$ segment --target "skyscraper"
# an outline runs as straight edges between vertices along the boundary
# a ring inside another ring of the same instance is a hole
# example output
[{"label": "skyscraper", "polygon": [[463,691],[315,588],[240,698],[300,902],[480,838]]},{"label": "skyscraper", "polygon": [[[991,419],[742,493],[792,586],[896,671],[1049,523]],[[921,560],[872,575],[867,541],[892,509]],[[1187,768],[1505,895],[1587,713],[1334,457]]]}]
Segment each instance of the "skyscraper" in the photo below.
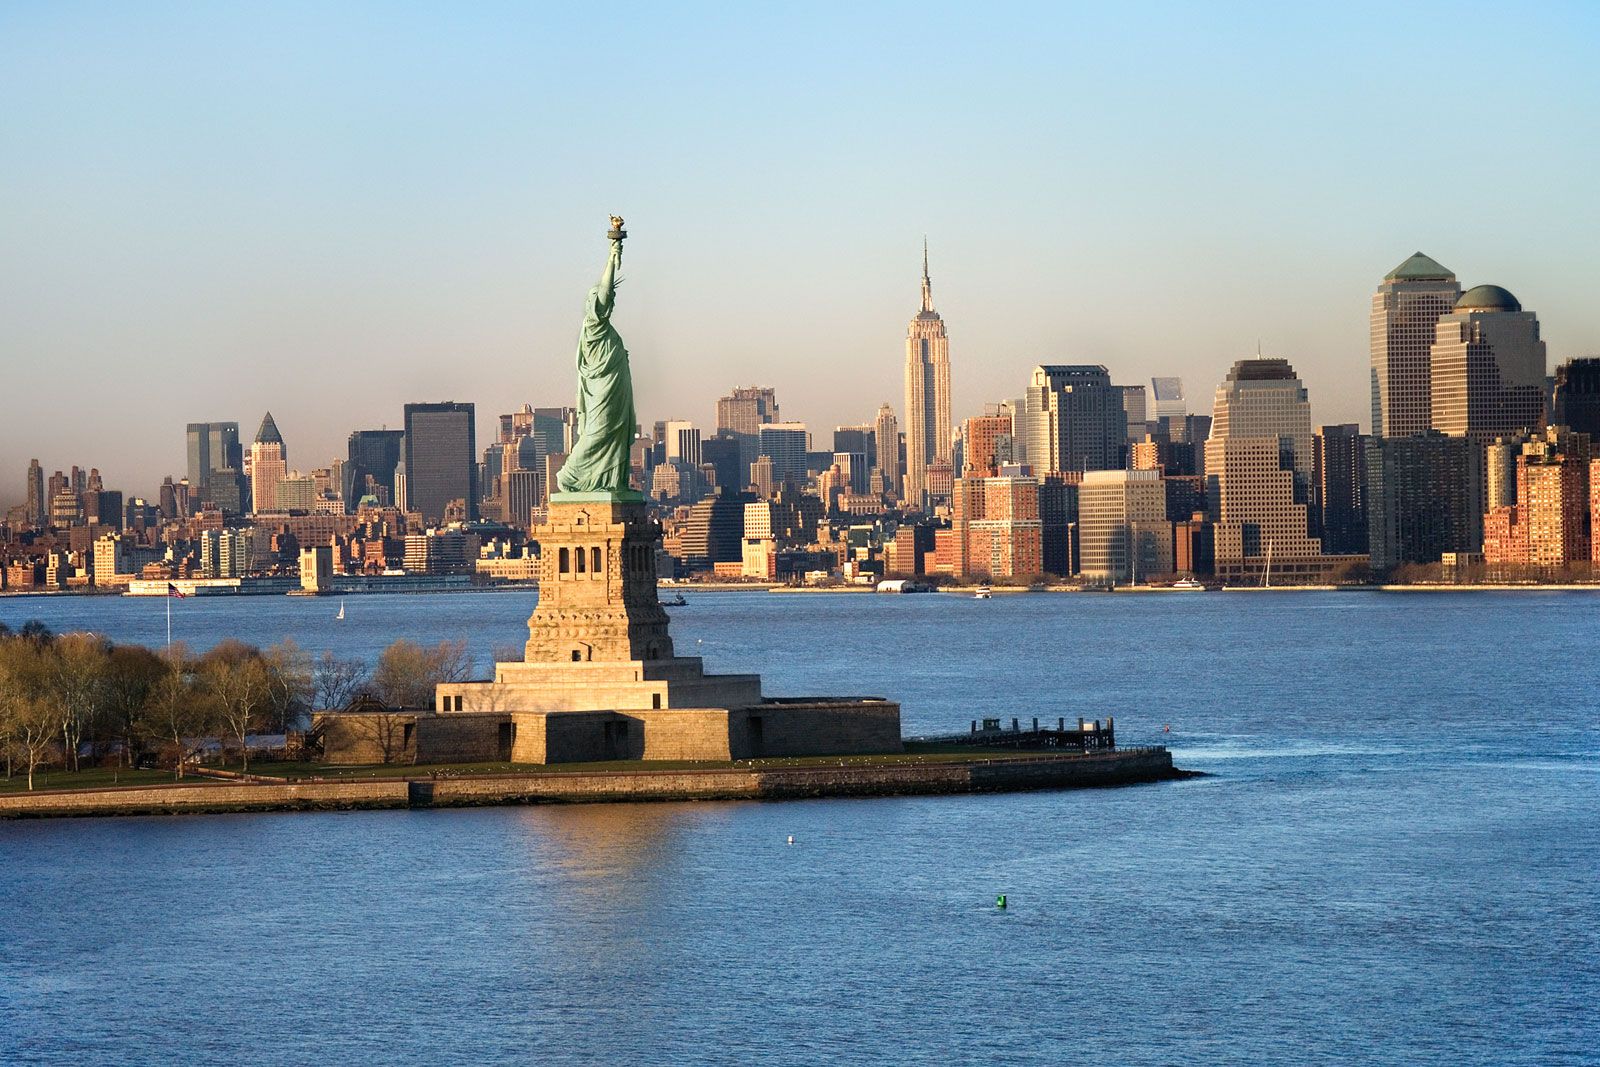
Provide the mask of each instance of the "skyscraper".
[{"label": "skyscraper", "polygon": [[1332,554],[1360,554],[1368,551],[1368,521],[1366,511],[1366,466],[1365,451],[1368,439],[1359,432],[1359,425],[1352,423],[1323,426],[1314,439],[1312,480],[1314,512],[1325,552]]},{"label": "skyscraper", "polygon": [[877,465],[883,476],[887,492],[896,497],[900,497],[902,493],[901,476],[902,472],[900,432],[894,410],[887,402],[880,406],[876,419],[874,435],[877,452]]},{"label": "skyscraper", "polygon": [[1432,426],[1444,433],[1486,444],[1501,435],[1525,432],[1540,426],[1544,419],[1546,353],[1535,314],[1523,310],[1513,294],[1496,285],[1479,285],[1462,294],[1451,312],[1438,318],[1431,354],[1431,396]]},{"label": "skyscraper", "polygon": [[683,420],[668,420],[665,425],[665,460],[682,462],[696,468],[701,463],[701,440],[700,431],[690,422]]},{"label": "skyscraper", "polygon": [[1102,365],[1044,365],[1034,368],[1024,399],[1024,411],[1016,434],[1025,443],[1022,452],[1037,474],[1121,468],[1127,422],[1120,391],[1112,385],[1108,370]]},{"label": "skyscraper", "polygon": [[1236,579],[1263,573],[1270,554],[1273,574],[1295,579],[1321,576],[1329,565],[1320,540],[1311,534],[1312,431],[1307,391],[1285,358],[1258,358],[1237,361],[1216,391],[1211,434],[1205,446],[1206,494],[1214,525],[1215,570],[1219,577]]},{"label": "skyscraper", "polygon": [[1600,439],[1600,358],[1574,358],[1558,367],[1555,376],[1551,423]]},{"label": "skyscraper", "polygon": [[1013,462],[1014,458],[1012,447],[1013,423],[1010,414],[987,414],[966,419],[963,424],[963,478],[997,477],[1001,465]]},{"label": "skyscraper", "polygon": [[1431,424],[1431,354],[1438,318],[1450,312],[1461,293],[1455,274],[1419,251],[1388,273],[1372,298],[1370,324],[1372,436],[1402,437],[1426,431]]},{"label": "skyscraper", "polygon": [[1380,573],[1402,563],[1437,563],[1444,552],[1477,552],[1482,542],[1483,449],[1467,440],[1432,431],[1403,438],[1372,438],[1366,451],[1369,539],[1372,567]]},{"label": "skyscraper", "polygon": [[734,388],[729,395],[719,399],[717,403],[717,433],[734,437],[739,443],[739,457],[740,469],[746,471],[758,455],[758,436],[760,426],[780,421],[780,412],[774,389],[770,387],[751,386]]},{"label": "skyscraper", "polygon": [[189,423],[186,430],[187,450],[187,471],[191,492],[201,498],[206,498],[214,473],[228,471],[235,477],[242,471],[243,455],[239,439],[239,427],[237,422]]},{"label": "skyscraper", "polygon": [[1172,525],[1167,518],[1166,495],[1158,470],[1104,470],[1085,473],[1078,488],[1081,574],[1086,582],[1116,584],[1173,572]]},{"label": "skyscraper", "polygon": [[1178,377],[1156,377],[1151,379],[1151,387],[1154,404],[1153,418],[1157,420],[1166,419],[1179,419],[1188,414],[1182,379]]},{"label": "skyscraper", "polygon": [[475,485],[477,468],[475,460],[475,406],[470,403],[444,402],[405,404],[404,459],[407,509],[421,514],[427,523],[441,523],[452,501],[463,501],[467,518],[476,520],[478,497]]},{"label": "skyscraper", "polygon": [[925,241],[921,308],[909,324],[906,345],[905,382],[906,442],[905,499],[912,508],[923,508],[928,492],[927,467],[935,460],[952,461],[952,426],[948,341],[944,324],[933,306]]},{"label": "skyscraper", "polygon": [[400,430],[354,430],[347,439],[347,459],[342,474],[342,493],[347,511],[354,512],[362,498],[370,494],[376,496],[381,505],[397,504],[395,476],[402,459],[404,432]]},{"label": "skyscraper", "polygon": [[49,516],[49,502],[45,492],[45,475],[37,458],[30,460],[26,478],[26,514],[28,522],[33,526],[41,528],[47,523]]},{"label": "skyscraper", "polygon": [[807,464],[808,434],[804,423],[774,423],[760,426],[758,437],[758,456],[770,457],[772,467],[772,478],[775,486],[785,482],[797,485],[805,484],[808,469]]},{"label": "skyscraper", "polygon": [[278,484],[287,476],[286,448],[271,413],[267,411],[251,446],[251,480],[252,513],[264,513],[279,510],[277,495]]}]

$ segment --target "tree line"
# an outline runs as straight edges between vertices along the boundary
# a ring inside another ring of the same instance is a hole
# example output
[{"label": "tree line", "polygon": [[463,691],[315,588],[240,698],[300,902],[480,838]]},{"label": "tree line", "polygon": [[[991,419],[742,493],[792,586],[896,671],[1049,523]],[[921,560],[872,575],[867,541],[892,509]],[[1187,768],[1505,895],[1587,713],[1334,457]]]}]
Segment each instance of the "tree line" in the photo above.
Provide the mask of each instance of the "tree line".
[{"label": "tree line", "polygon": [[39,768],[57,766],[76,772],[83,764],[134,767],[155,763],[172,768],[177,778],[206,751],[234,752],[248,771],[250,735],[288,733],[305,727],[313,711],[343,708],[363,694],[394,708],[430,708],[437,683],[467,678],[473,662],[463,641],[444,641],[429,648],[401,638],[386,648],[371,667],[363,659],[308,653],[289,639],[263,649],[230,638],[197,655],[180,643],[160,652],[141,645],[114,643],[95,633],[55,634],[35,620],[14,631],[0,622],[0,746],[8,778],[25,772],[31,790]]}]

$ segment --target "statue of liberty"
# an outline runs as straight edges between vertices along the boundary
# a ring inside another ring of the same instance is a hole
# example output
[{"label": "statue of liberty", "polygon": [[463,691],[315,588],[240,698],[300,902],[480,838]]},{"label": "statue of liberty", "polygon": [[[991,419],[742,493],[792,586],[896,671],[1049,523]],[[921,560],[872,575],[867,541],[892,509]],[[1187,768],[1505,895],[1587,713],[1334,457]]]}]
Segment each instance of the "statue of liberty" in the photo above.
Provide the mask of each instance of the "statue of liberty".
[{"label": "statue of liberty", "polygon": [[628,353],[611,321],[624,231],[621,217],[611,216],[610,253],[599,283],[590,290],[576,358],[579,383],[577,441],[556,477],[557,489],[563,493],[604,493],[636,500],[639,495],[630,488],[630,451],[637,429]]}]

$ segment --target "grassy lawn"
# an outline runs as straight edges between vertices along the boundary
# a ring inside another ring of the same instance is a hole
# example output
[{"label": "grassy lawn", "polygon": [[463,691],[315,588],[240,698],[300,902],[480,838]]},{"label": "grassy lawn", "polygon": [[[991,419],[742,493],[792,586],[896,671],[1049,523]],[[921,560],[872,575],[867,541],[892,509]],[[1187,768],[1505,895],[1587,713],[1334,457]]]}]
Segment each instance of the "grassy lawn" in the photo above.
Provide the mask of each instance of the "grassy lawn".
[{"label": "grassy lawn", "polygon": [[[95,789],[115,786],[161,784],[173,781],[172,772],[161,770],[137,770],[106,768],[92,768],[74,772],[57,769],[36,771],[34,782],[35,789]],[[9,779],[0,776],[0,793],[26,792],[27,788],[26,774],[19,770]]]}]

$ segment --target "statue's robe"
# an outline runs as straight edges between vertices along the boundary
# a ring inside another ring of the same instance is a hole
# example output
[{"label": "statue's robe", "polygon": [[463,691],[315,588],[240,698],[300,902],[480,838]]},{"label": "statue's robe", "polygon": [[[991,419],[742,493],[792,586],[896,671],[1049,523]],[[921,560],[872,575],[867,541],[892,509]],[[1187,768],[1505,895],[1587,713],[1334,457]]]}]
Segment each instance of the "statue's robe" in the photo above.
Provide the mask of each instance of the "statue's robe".
[{"label": "statue's robe", "polygon": [[610,321],[614,303],[617,270],[620,266],[621,242],[613,239],[609,258],[599,283],[589,293],[577,355],[579,384],[577,442],[557,475],[557,488],[563,492],[616,492],[629,490],[630,452],[637,424],[627,349]]}]

